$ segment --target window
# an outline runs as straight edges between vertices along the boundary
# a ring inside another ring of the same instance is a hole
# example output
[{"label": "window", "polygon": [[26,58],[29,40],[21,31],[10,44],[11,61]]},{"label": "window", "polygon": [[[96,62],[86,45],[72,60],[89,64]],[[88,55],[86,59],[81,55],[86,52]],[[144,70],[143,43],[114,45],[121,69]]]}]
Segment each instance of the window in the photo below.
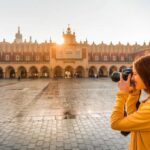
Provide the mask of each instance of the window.
[{"label": "window", "polygon": [[124,56],[121,56],[121,61],[124,61]]},{"label": "window", "polygon": [[106,55],[104,57],[104,61],[107,61],[108,59]]},{"label": "window", "polygon": [[19,61],[20,60],[20,56],[18,55],[16,55],[16,61]]},{"label": "window", "polygon": [[132,56],[129,56],[129,61],[132,61]]},{"label": "window", "polygon": [[26,61],[30,61],[30,56],[26,56]]},{"label": "window", "polygon": [[36,56],[36,61],[39,61],[40,59],[40,57],[38,56]]},{"label": "window", "polygon": [[99,61],[99,56],[95,56],[95,61]]},{"label": "window", "polygon": [[49,56],[46,56],[46,60],[49,61]]},{"label": "window", "polygon": [[116,61],[116,56],[113,56],[113,61]]},{"label": "window", "polygon": [[9,61],[10,60],[10,56],[8,55],[6,55],[5,58],[6,61]]}]

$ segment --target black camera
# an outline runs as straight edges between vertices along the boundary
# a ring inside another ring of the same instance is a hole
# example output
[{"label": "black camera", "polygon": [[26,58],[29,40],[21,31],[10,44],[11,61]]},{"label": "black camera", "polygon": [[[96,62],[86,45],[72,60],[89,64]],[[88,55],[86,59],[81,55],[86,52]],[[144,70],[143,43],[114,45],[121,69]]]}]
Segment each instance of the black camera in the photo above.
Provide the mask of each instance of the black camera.
[{"label": "black camera", "polygon": [[[125,81],[128,79],[128,75],[131,74],[132,74],[132,68],[126,68],[122,70],[122,76]],[[120,80],[120,72],[114,71],[111,75],[111,77],[112,81],[117,82]]]}]

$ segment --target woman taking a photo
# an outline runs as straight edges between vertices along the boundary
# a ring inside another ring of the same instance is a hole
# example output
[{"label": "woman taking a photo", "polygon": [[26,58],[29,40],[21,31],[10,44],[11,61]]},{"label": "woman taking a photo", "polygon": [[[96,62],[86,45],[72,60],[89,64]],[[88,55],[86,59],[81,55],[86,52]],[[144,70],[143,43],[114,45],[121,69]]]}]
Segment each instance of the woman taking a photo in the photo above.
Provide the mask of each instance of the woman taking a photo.
[{"label": "woman taking a photo", "polygon": [[[130,141],[128,147],[129,150],[150,150],[150,55],[141,57],[140,58],[133,62],[133,73],[129,75],[127,81],[123,80],[122,75],[121,73],[120,77],[120,81],[118,83],[118,88],[119,90],[116,96],[116,100],[110,119],[110,124],[112,129],[117,130],[130,132]],[[139,99],[141,90],[143,90],[147,93],[147,97],[143,100],[138,108],[137,109],[136,104]],[[130,82],[131,84],[131,80],[134,81],[135,86],[131,88]],[[126,111],[128,116],[124,116],[124,108]]]}]

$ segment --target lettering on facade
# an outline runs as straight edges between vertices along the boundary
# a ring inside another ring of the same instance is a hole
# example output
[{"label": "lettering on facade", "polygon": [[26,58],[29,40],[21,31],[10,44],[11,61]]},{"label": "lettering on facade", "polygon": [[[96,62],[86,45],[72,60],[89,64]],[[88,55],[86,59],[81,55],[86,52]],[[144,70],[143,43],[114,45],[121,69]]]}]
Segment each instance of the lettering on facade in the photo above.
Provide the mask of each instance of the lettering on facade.
[{"label": "lettering on facade", "polygon": [[81,49],[77,48],[79,49],[73,48],[66,48],[62,49],[64,48],[59,48],[56,52],[56,59],[82,59],[82,49]]}]

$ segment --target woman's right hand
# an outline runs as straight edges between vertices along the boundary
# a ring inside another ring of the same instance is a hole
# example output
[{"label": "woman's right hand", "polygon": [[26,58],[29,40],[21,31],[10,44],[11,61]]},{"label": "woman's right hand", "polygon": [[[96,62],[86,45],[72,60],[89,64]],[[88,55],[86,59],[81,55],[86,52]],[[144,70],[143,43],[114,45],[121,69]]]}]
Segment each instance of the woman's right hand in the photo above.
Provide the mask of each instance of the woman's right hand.
[{"label": "woman's right hand", "polygon": [[132,89],[133,91],[133,87],[130,86],[131,74],[128,75],[128,79],[126,80],[123,79],[122,74],[121,72],[120,74],[120,81],[118,83],[118,87],[120,92],[130,93],[131,91]]}]

